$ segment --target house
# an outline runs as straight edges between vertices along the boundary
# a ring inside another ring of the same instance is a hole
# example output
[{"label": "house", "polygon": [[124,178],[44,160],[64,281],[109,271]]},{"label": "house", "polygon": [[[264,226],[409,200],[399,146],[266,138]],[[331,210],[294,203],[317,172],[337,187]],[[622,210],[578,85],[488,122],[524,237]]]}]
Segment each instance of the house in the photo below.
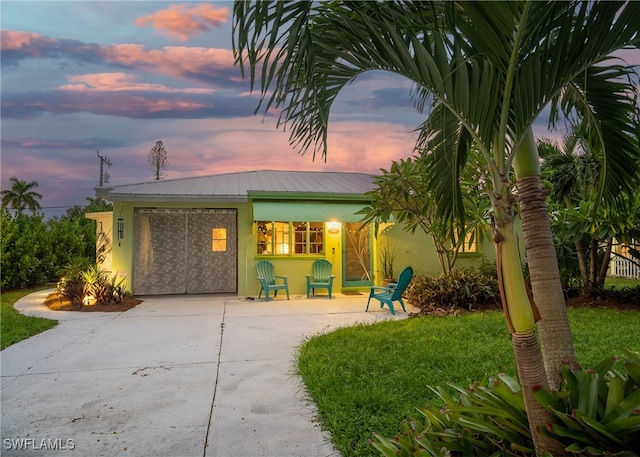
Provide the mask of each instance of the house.
[{"label": "house", "polygon": [[[95,195],[113,202],[113,212],[93,213],[86,217],[96,220],[98,261],[101,267],[124,279],[127,290],[137,295],[200,293],[236,294],[242,296],[257,296],[261,286],[255,276],[255,263],[263,258],[273,262],[277,275],[287,275],[291,294],[306,294],[306,275],[311,273],[311,264],[318,258],[326,258],[333,263],[334,291],[362,290],[382,281],[378,265],[378,246],[394,245],[396,270],[411,263],[416,273],[440,274],[432,242],[423,234],[410,235],[391,223],[375,238],[371,226],[362,227],[360,211],[370,203],[365,193],[374,188],[372,175],[360,173],[284,171],[261,170],[97,188]],[[480,249],[461,261],[470,265],[481,260],[483,250],[493,253],[493,245],[479,245]]]}]

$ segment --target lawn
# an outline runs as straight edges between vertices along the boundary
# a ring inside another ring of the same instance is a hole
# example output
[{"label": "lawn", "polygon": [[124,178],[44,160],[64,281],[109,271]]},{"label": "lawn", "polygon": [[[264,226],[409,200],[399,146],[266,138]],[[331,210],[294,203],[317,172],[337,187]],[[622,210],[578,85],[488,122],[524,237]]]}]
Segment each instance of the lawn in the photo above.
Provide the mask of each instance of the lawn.
[{"label": "lawn", "polygon": [[605,286],[610,286],[618,289],[627,288],[632,288],[640,286],[640,280],[634,279],[607,277],[605,280]]},{"label": "lawn", "polygon": [[[457,317],[437,317],[429,316],[346,328],[309,338],[299,349],[297,368],[305,383],[308,395],[316,403],[322,426],[330,432],[335,446],[346,457],[379,455],[368,442],[374,431],[390,437],[398,434],[400,421],[414,413],[415,408],[432,404],[439,407],[433,394],[426,386],[444,385],[449,382],[465,385],[473,380],[480,380],[499,372],[515,375],[514,359],[511,344],[502,313],[497,312],[467,314]],[[619,353],[625,348],[640,352],[640,312],[605,309],[580,309],[570,308],[569,315],[578,359],[584,367],[593,366],[606,357]]]},{"label": "lawn", "polygon": [[0,293],[0,349],[3,349],[11,345],[37,334],[49,329],[57,325],[57,321],[48,319],[26,316],[19,313],[13,306],[18,299],[43,288],[36,288],[32,289],[24,289]]}]

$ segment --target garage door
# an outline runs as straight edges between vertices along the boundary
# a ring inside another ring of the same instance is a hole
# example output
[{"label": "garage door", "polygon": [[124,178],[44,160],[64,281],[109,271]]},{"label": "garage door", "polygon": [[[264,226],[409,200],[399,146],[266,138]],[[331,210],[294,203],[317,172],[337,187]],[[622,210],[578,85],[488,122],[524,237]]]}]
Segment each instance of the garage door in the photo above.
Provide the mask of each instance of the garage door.
[{"label": "garage door", "polygon": [[136,209],[135,214],[135,232],[133,278],[133,291],[137,295],[200,293],[237,293],[237,217],[236,210],[212,210]]}]

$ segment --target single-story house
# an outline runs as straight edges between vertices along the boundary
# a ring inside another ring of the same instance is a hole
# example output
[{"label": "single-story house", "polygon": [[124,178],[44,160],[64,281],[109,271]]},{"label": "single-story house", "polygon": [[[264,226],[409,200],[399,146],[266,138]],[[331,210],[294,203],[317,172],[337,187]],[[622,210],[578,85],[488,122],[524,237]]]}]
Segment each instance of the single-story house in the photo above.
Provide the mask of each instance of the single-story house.
[{"label": "single-story house", "polygon": [[[113,202],[113,211],[86,215],[96,221],[98,262],[100,267],[123,279],[127,290],[137,295],[200,293],[236,294],[240,296],[257,296],[261,287],[255,273],[256,262],[265,258],[273,263],[277,274],[287,276],[291,294],[306,294],[306,277],[316,259],[325,258],[333,264],[334,291],[365,290],[383,280],[379,270],[379,246],[393,246],[396,272],[410,264],[417,273],[438,275],[440,271],[431,240],[424,234],[411,235],[390,223],[376,238],[371,227],[362,225],[360,211],[371,202],[365,194],[374,188],[372,175],[360,173],[284,171],[264,170],[221,174],[183,179],[161,180],[138,184],[96,188],[96,196]],[[462,255],[461,266],[469,266],[487,257],[495,257],[492,243],[484,240],[475,251]]]}]

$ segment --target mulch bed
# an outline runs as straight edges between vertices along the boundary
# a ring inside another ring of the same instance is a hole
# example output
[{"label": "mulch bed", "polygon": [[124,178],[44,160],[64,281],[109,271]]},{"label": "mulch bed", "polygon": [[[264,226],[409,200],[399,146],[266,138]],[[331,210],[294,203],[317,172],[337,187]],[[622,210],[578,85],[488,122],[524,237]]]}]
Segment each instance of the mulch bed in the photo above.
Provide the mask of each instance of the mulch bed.
[{"label": "mulch bed", "polygon": [[133,308],[143,301],[126,295],[121,303],[106,305],[88,305],[77,308],[72,307],[70,301],[61,295],[57,290],[47,296],[44,303],[48,308],[54,311],[67,311],[90,312],[123,312]]},{"label": "mulch bed", "polygon": [[[591,296],[578,296],[566,300],[566,306],[574,308],[604,308],[622,310],[640,311],[640,298],[627,301],[621,301],[609,298],[599,298]],[[437,316],[454,315],[458,315],[462,312],[479,312],[495,310],[502,310],[502,305],[498,302],[476,303],[470,311],[463,308],[451,306],[452,307],[444,307],[435,305],[431,305],[423,309],[417,313],[410,313],[411,317],[423,315],[433,315]]]}]

